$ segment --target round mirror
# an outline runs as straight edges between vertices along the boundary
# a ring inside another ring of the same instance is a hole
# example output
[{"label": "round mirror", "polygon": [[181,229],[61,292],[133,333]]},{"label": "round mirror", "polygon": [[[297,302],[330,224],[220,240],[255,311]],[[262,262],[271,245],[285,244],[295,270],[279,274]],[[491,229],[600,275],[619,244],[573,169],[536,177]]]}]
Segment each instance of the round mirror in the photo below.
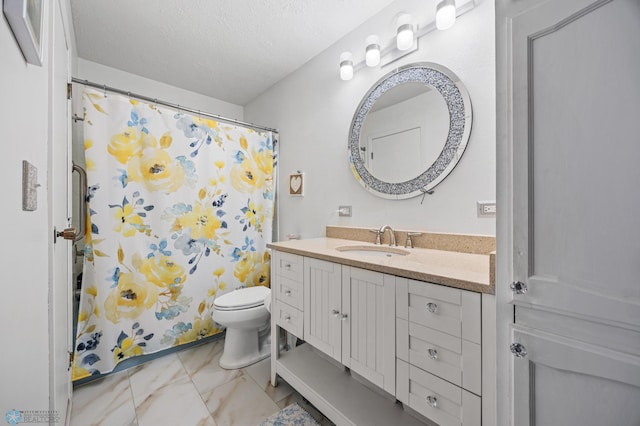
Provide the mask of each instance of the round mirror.
[{"label": "round mirror", "polygon": [[349,158],[355,178],[368,190],[381,197],[392,199],[403,199],[429,192],[449,174],[461,157],[466,147],[471,129],[472,116],[470,100],[466,90],[455,74],[441,66],[429,63],[418,63],[402,67],[380,79],[365,96],[357,109],[351,124],[349,143]]}]

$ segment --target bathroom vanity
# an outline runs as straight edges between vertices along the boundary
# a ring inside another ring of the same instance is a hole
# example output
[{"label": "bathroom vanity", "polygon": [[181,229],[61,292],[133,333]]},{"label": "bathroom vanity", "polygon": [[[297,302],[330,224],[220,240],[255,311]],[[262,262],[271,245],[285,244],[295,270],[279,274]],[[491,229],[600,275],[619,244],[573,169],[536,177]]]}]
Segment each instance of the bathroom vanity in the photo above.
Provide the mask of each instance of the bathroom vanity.
[{"label": "bathroom vanity", "polygon": [[[426,420],[441,425],[480,425],[492,422],[495,402],[494,361],[495,336],[493,267],[495,244],[493,237],[467,236],[423,233],[414,239],[414,248],[389,247],[389,241],[383,238],[380,245],[374,244],[368,229],[328,227],[326,238],[290,241],[270,244],[272,251],[272,318],[272,384],[276,385],[278,375],[284,379],[336,424],[423,424]],[[289,345],[283,345],[281,329],[297,339],[288,339]],[[397,240],[404,243],[407,232],[395,232]],[[306,343],[295,345],[298,338]]]}]

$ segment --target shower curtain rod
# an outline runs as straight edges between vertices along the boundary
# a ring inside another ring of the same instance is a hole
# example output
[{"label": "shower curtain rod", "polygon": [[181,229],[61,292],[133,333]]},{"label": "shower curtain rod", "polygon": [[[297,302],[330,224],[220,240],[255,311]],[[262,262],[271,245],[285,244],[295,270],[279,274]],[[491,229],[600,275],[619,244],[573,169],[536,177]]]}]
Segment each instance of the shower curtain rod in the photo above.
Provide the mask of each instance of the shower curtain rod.
[{"label": "shower curtain rod", "polygon": [[103,84],[99,84],[74,77],[72,77],[72,82],[99,89],[135,98],[156,104],[161,105],[182,111],[234,124],[237,124],[254,129],[279,133],[277,129],[271,128],[217,115],[204,112],[195,109],[189,108],[179,105],[138,94],[108,86]]}]

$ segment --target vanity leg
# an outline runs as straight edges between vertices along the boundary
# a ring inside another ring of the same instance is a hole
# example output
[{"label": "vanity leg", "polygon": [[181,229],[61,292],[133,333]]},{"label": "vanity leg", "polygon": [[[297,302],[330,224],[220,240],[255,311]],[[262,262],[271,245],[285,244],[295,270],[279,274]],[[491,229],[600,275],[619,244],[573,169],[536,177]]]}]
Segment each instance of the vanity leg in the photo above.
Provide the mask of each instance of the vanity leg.
[{"label": "vanity leg", "polygon": [[[280,327],[278,327],[275,320],[275,317],[272,313],[271,318],[271,370],[270,381],[272,386],[276,388],[277,384],[276,362],[279,356],[280,338]],[[273,304],[276,301],[272,301]]]}]

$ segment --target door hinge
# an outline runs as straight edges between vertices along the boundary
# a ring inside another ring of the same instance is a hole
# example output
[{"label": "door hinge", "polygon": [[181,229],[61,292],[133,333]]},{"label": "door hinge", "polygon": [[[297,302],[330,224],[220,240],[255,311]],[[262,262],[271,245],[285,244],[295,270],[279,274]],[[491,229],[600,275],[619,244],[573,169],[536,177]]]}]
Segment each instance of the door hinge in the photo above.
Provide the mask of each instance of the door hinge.
[{"label": "door hinge", "polygon": [[72,85],[71,83],[67,83],[67,98],[69,101],[72,97]]},{"label": "door hinge", "polygon": [[70,370],[72,368],[74,359],[74,352],[70,351],[68,353],[69,357],[69,361],[68,370]]}]

